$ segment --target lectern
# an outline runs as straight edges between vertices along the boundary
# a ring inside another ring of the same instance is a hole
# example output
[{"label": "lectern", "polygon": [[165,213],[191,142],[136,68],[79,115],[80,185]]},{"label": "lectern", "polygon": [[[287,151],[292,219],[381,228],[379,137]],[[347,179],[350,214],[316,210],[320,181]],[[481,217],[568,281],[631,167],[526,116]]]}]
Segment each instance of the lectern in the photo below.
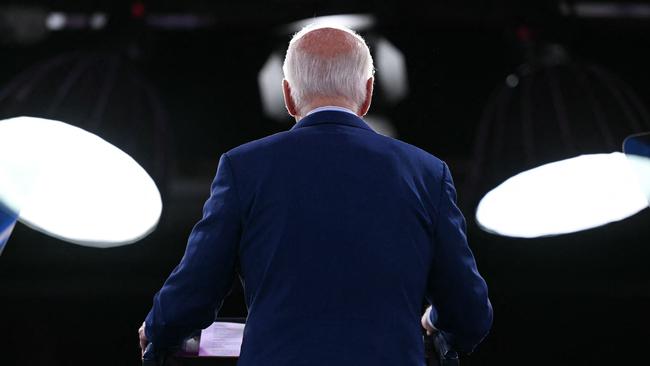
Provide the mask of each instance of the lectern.
[{"label": "lectern", "polygon": [[[182,349],[163,356],[158,362],[146,360],[147,356],[143,362],[143,366],[236,366],[238,357],[210,356],[206,356],[200,355],[198,346],[201,342],[201,332],[197,334],[187,339],[183,344]],[[423,334],[423,340],[425,348],[425,359],[428,366],[455,366],[459,365],[459,361],[458,354],[448,346],[443,337],[438,333],[431,335]],[[245,323],[245,318],[219,318],[216,323]]]}]

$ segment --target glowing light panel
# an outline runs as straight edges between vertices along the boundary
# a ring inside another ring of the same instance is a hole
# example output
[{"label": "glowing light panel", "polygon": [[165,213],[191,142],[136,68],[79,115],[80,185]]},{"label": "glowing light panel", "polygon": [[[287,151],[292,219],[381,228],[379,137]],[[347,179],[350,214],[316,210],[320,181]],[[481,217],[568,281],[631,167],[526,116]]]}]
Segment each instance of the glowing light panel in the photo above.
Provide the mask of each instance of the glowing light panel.
[{"label": "glowing light panel", "polygon": [[0,201],[19,214],[18,220],[28,226],[52,236],[77,244],[96,247],[109,247],[132,243],[149,234],[157,225],[162,209],[162,201],[155,183],[142,167],[127,154],[95,135],[76,127],[61,122],[31,117],[19,117],[0,121]]},{"label": "glowing light panel", "polygon": [[487,231],[506,236],[529,238],[570,233],[596,227],[631,216],[648,206],[648,202],[631,163],[623,153],[584,155],[540,166],[510,178],[488,193],[479,203],[476,214],[479,225]]},{"label": "glowing light panel", "polygon": [[341,26],[349,28],[359,32],[372,27],[376,21],[374,16],[366,14],[339,14],[337,15],[332,15],[309,18],[294,22],[287,25],[286,29],[290,32],[297,32],[308,25],[321,26]]}]

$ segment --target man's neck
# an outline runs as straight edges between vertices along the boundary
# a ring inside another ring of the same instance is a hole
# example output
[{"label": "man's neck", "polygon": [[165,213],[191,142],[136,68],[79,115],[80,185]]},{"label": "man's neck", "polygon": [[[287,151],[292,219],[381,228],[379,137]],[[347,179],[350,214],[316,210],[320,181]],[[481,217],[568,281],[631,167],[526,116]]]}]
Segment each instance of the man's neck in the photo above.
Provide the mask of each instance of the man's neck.
[{"label": "man's neck", "polygon": [[339,98],[316,98],[303,108],[301,108],[301,112],[299,116],[295,116],[297,122],[298,121],[303,118],[311,111],[318,108],[323,107],[328,107],[330,106],[344,108],[349,110],[358,116],[358,107],[351,103]]}]

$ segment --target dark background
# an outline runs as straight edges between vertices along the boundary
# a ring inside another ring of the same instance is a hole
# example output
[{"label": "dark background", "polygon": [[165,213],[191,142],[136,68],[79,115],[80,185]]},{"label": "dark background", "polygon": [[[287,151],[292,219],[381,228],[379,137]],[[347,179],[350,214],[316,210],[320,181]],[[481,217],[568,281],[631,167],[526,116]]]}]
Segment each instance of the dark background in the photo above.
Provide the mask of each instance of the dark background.
[{"label": "dark background", "polygon": [[[411,92],[395,105],[385,101],[379,88],[373,107],[392,122],[400,139],[423,148],[448,162],[456,179],[460,203],[467,217],[470,242],[481,272],[488,282],[495,315],[494,329],[473,355],[461,359],[466,365],[561,365],[647,363],[650,298],[650,230],[648,209],[624,221],[588,231],[557,237],[524,240],[498,237],[478,230],[473,215],[478,198],[503,177],[544,162],[549,156],[570,157],[552,144],[538,143],[538,154],[520,164],[516,118],[509,118],[499,144],[511,146],[499,155],[475,145],[485,136],[490,147],[491,135],[480,133],[481,118],[495,90],[503,86],[505,77],[523,64],[534,65],[545,44],[563,44],[575,66],[598,65],[627,83],[643,104],[650,105],[650,19],[613,17],[591,19],[561,14],[559,2],[486,1],[313,1],[279,0],[263,2],[161,1],[143,3],[145,13],[192,13],[213,16],[212,26],[193,30],[167,30],[147,26],[131,2],[61,1],[13,3],[75,13],[105,12],[111,15],[106,30],[71,30],[49,33],[28,43],[11,36],[7,24],[1,24],[0,76],[0,118],[24,114],[56,117],[88,128],[132,154],[156,179],[164,200],[163,216],[156,231],[137,244],[109,249],[94,249],[60,242],[18,224],[0,259],[0,365],[138,365],[137,330],[150,306],[153,295],[182,256],[187,236],[200,215],[220,154],[237,145],[289,128],[292,120],[276,121],[263,115],[256,76],[270,53],[285,48],[291,35],[281,31],[283,24],[309,17],[345,13],[375,14],[377,25],[362,34],[370,39],[382,35],[404,53]],[[110,57],[117,57],[116,90],[98,118],[92,107],[96,101],[82,98],[101,89],[103,84],[89,76],[75,84],[67,102],[51,109],[52,91],[79,60],[90,59],[100,77],[110,68]],[[38,77],[27,75],[20,85],[31,85],[31,97],[19,99],[20,90],[8,87],[17,77],[59,54],[71,59]],[[594,129],[594,118],[576,109],[570,121],[577,144]],[[246,316],[240,285],[236,283],[219,316]],[[638,129],[623,127],[623,114],[608,111],[606,120],[616,141]],[[540,138],[557,137],[553,122],[541,117],[536,120]],[[613,151],[612,146],[594,142],[575,153]],[[541,115],[548,102],[541,93],[535,102]],[[573,86],[570,72],[562,81],[566,91]],[[606,109],[613,98],[601,97],[597,104]],[[571,96],[565,95],[565,105],[578,108]],[[153,108],[150,96],[155,95],[159,103]],[[480,180],[474,175],[480,160]],[[8,9],[0,5],[0,15]]]}]

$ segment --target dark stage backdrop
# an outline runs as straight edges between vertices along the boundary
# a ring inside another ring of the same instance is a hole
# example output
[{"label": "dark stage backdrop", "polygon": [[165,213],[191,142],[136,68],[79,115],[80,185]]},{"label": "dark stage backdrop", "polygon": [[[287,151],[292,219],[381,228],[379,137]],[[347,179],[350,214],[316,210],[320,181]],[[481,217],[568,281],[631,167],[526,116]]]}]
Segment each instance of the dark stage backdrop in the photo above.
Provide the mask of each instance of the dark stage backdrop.
[{"label": "dark stage backdrop", "polygon": [[[448,9],[448,16],[439,15],[437,6],[428,5],[419,10],[414,6],[378,5],[378,24],[373,31],[386,37],[405,54],[411,93],[396,105],[377,104],[394,125],[399,137],[448,161],[459,189],[459,199],[469,222],[469,238],[481,271],[488,283],[496,317],[493,331],[473,355],[462,360],[463,365],[583,365],[618,364],[635,359],[647,359],[650,298],[650,214],[647,210],[627,220],[587,232],[552,238],[521,240],[501,238],[477,230],[473,217],[476,192],[463,191],[481,114],[492,90],[526,60],[526,52],[515,31],[525,23],[537,39],[563,43],[575,58],[599,64],[629,83],[646,105],[650,105],[650,82],[649,23],[617,21],[561,21],[536,8],[517,16],[516,10],[491,4],[501,11],[488,16],[471,7]],[[50,239],[19,224],[0,259],[0,365],[138,365],[137,330],[151,304],[151,298],[182,256],[187,236],[200,214],[220,154],[237,145],[291,127],[290,119],[280,123],[262,115],[256,76],[269,54],[289,38],[271,31],[284,21],[326,13],[335,9],[367,11],[372,8],[369,3],[335,2],[329,8],[289,1],[296,9],[289,13],[262,6],[268,17],[259,14],[247,19],[242,5],[220,6],[219,21],[212,29],[189,31],[151,31],[122,19],[124,26],[99,33],[61,32],[29,46],[6,42],[0,46],[0,85],[10,82],[17,74],[46,59],[82,49],[125,54],[131,66],[157,91],[166,113],[168,154],[165,174],[156,179],[163,189],[164,212],[158,229],[143,241],[129,246],[102,250],[76,246]],[[240,283],[235,284],[219,315],[246,316]],[[144,150],[153,141],[143,137],[140,141]],[[206,3],[197,2],[207,12],[216,11]]]}]

